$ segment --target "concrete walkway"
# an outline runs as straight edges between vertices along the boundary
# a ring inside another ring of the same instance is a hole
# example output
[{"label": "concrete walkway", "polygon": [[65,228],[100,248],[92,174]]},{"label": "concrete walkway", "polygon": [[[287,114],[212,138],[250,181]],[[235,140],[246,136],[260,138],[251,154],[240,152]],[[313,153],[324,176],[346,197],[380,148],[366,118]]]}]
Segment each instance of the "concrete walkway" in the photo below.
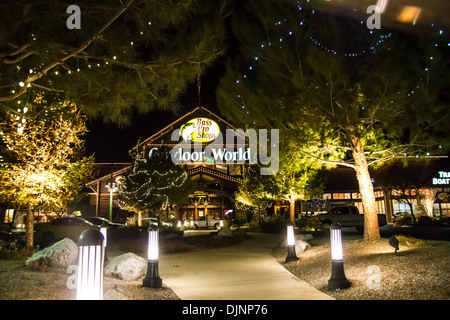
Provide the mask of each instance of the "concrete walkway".
[{"label": "concrete walkway", "polygon": [[272,248],[276,245],[279,237],[274,235],[259,233],[251,233],[252,239],[246,240],[239,245],[219,249],[179,254],[161,255],[159,263],[160,276],[163,280],[163,284],[169,287],[183,300],[327,300],[332,298],[294,276],[278,263],[271,253]]}]

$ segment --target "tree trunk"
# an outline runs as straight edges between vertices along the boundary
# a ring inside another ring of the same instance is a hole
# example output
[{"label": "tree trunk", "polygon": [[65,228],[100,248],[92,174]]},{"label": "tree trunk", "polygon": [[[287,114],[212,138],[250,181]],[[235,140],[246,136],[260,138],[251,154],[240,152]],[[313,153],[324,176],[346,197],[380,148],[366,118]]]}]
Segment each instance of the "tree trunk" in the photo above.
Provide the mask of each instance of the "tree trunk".
[{"label": "tree trunk", "polygon": [[363,147],[359,138],[352,135],[352,152],[355,163],[355,167],[356,175],[359,186],[362,202],[364,213],[364,240],[375,240],[380,239],[378,220],[374,191]]},{"label": "tree trunk", "polygon": [[290,208],[289,211],[290,221],[295,227],[295,197],[293,193],[293,191],[291,191],[291,193],[289,201]]},{"label": "tree trunk", "polygon": [[140,227],[142,226],[142,213],[140,210],[137,215],[137,226]]},{"label": "tree trunk", "polygon": [[34,235],[33,237],[34,229],[34,213],[33,213],[31,204],[29,205],[28,206],[27,216],[26,229],[26,238],[27,248],[28,250],[32,250],[34,246]]}]

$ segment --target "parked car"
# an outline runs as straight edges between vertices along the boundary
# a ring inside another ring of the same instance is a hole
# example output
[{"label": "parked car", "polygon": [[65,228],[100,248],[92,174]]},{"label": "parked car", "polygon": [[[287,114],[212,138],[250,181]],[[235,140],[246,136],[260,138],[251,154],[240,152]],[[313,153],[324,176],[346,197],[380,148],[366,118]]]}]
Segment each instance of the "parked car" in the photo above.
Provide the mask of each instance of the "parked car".
[{"label": "parked car", "polygon": [[[358,207],[354,206],[340,206],[333,208],[324,214],[319,214],[315,215],[320,219],[323,228],[327,228],[334,222],[340,223],[342,227],[355,227],[359,231],[364,231],[364,215],[359,213]],[[378,223],[380,227],[386,225],[386,216],[383,214],[378,214]]]},{"label": "parked car", "polygon": [[16,247],[17,239],[11,232],[4,231],[0,231],[0,249],[13,249]]},{"label": "parked car", "polygon": [[99,227],[86,220],[82,218],[76,217],[71,217],[69,218],[57,218],[49,222],[45,223],[39,223],[34,226],[34,230],[35,232],[34,236],[36,241],[43,241],[46,243],[51,243],[57,240],[65,238],[69,238],[75,241],[77,241],[81,233],[85,230],[90,229],[94,229],[98,230]]},{"label": "parked car", "polygon": [[202,228],[211,228],[220,229],[221,224],[221,220],[210,218],[210,216],[206,215],[208,216],[203,216],[201,217],[197,220],[193,220],[193,225],[195,229]]},{"label": "parked car", "polygon": [[84,219],[90,222],[95,225],[101,227],[99,226],[106,225],[108,228],[113,229],[117,229],[126,227],[126,225],[125,224],[112,222],[109,220],[105,218],[101,217],[88,217]]},{"label": "parked car", "polygon": [[[143,218],[142,221],[142,225],[145,227],[147,227],[151,225],[158,226],[158,219],[153,217],[149,217],[151,218]],[[170,223],[160,220],[161,224],[161,226],[165,227],[169,227],[172,226],[172,223]]]}]

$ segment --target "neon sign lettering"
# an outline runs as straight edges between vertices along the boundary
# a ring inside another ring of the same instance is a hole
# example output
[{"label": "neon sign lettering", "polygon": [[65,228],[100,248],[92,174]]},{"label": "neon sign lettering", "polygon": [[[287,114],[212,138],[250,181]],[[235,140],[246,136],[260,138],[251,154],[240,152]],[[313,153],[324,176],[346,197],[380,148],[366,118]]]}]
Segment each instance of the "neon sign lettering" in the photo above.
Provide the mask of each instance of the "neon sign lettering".
[{"label": "neon sign lettering", "polygon": [[435,185],[446,185],[450,184],[450,172],[440,171],[437,173],[439,174],[439,178],[436,177],[432,179],[432,184]]}]

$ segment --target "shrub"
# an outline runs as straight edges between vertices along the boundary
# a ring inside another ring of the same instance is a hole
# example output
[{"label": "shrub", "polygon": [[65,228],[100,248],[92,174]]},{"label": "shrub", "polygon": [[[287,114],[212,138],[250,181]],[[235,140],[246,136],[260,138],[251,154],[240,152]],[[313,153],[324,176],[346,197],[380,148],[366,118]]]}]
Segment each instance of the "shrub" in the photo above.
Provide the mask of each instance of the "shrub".
[{"label": "shrub", "polygon": [[306,216],[299,218],[296,222],[297,227],[301,228],[306,231],[316,231],[320,229],[322,224],[319,218],[320,217],[309,216]]},{"label": "shrub", "polygon": [[403,235],[396,235],[397,240],[398,240],[400,245],[409,246],[407,245],[421,246],[425,246],[429,245],[429,242],[425,240],[419,239],[416,238]]},{"label": "shrub", "polygon": [[162,226],[159,231],[160,236],[164,236],[170,234],[175,234],[181,236],[183,236],[184,232],[183,230],[179,230],[177,227],[171,226]]},{"label": "shrub", "polygon": [[432,218],[428,216],[419,216],[417,220],[418,222],[418,224],[429,225],[433,224],[434,222]]},{"label": "shrub", "polygon": [[237,220],[232,220],[230,228],[231,227],[233,227],[238,228],[243,226],[248,223],[246,219],[235,219]]},{"label": "shrub", "polygon": [[269,218],[261,223],[261,228],[262,232],[271,233],[279,233],[285,231],[287,226],[288,221],[281,216],[275,216]]},{"label": "shrub", "polygon": [[406,213],[401,215],[395,219],[396,224],[400,225],[404,225],[411,224],[412,222],[412,216],[409,214]]}]

